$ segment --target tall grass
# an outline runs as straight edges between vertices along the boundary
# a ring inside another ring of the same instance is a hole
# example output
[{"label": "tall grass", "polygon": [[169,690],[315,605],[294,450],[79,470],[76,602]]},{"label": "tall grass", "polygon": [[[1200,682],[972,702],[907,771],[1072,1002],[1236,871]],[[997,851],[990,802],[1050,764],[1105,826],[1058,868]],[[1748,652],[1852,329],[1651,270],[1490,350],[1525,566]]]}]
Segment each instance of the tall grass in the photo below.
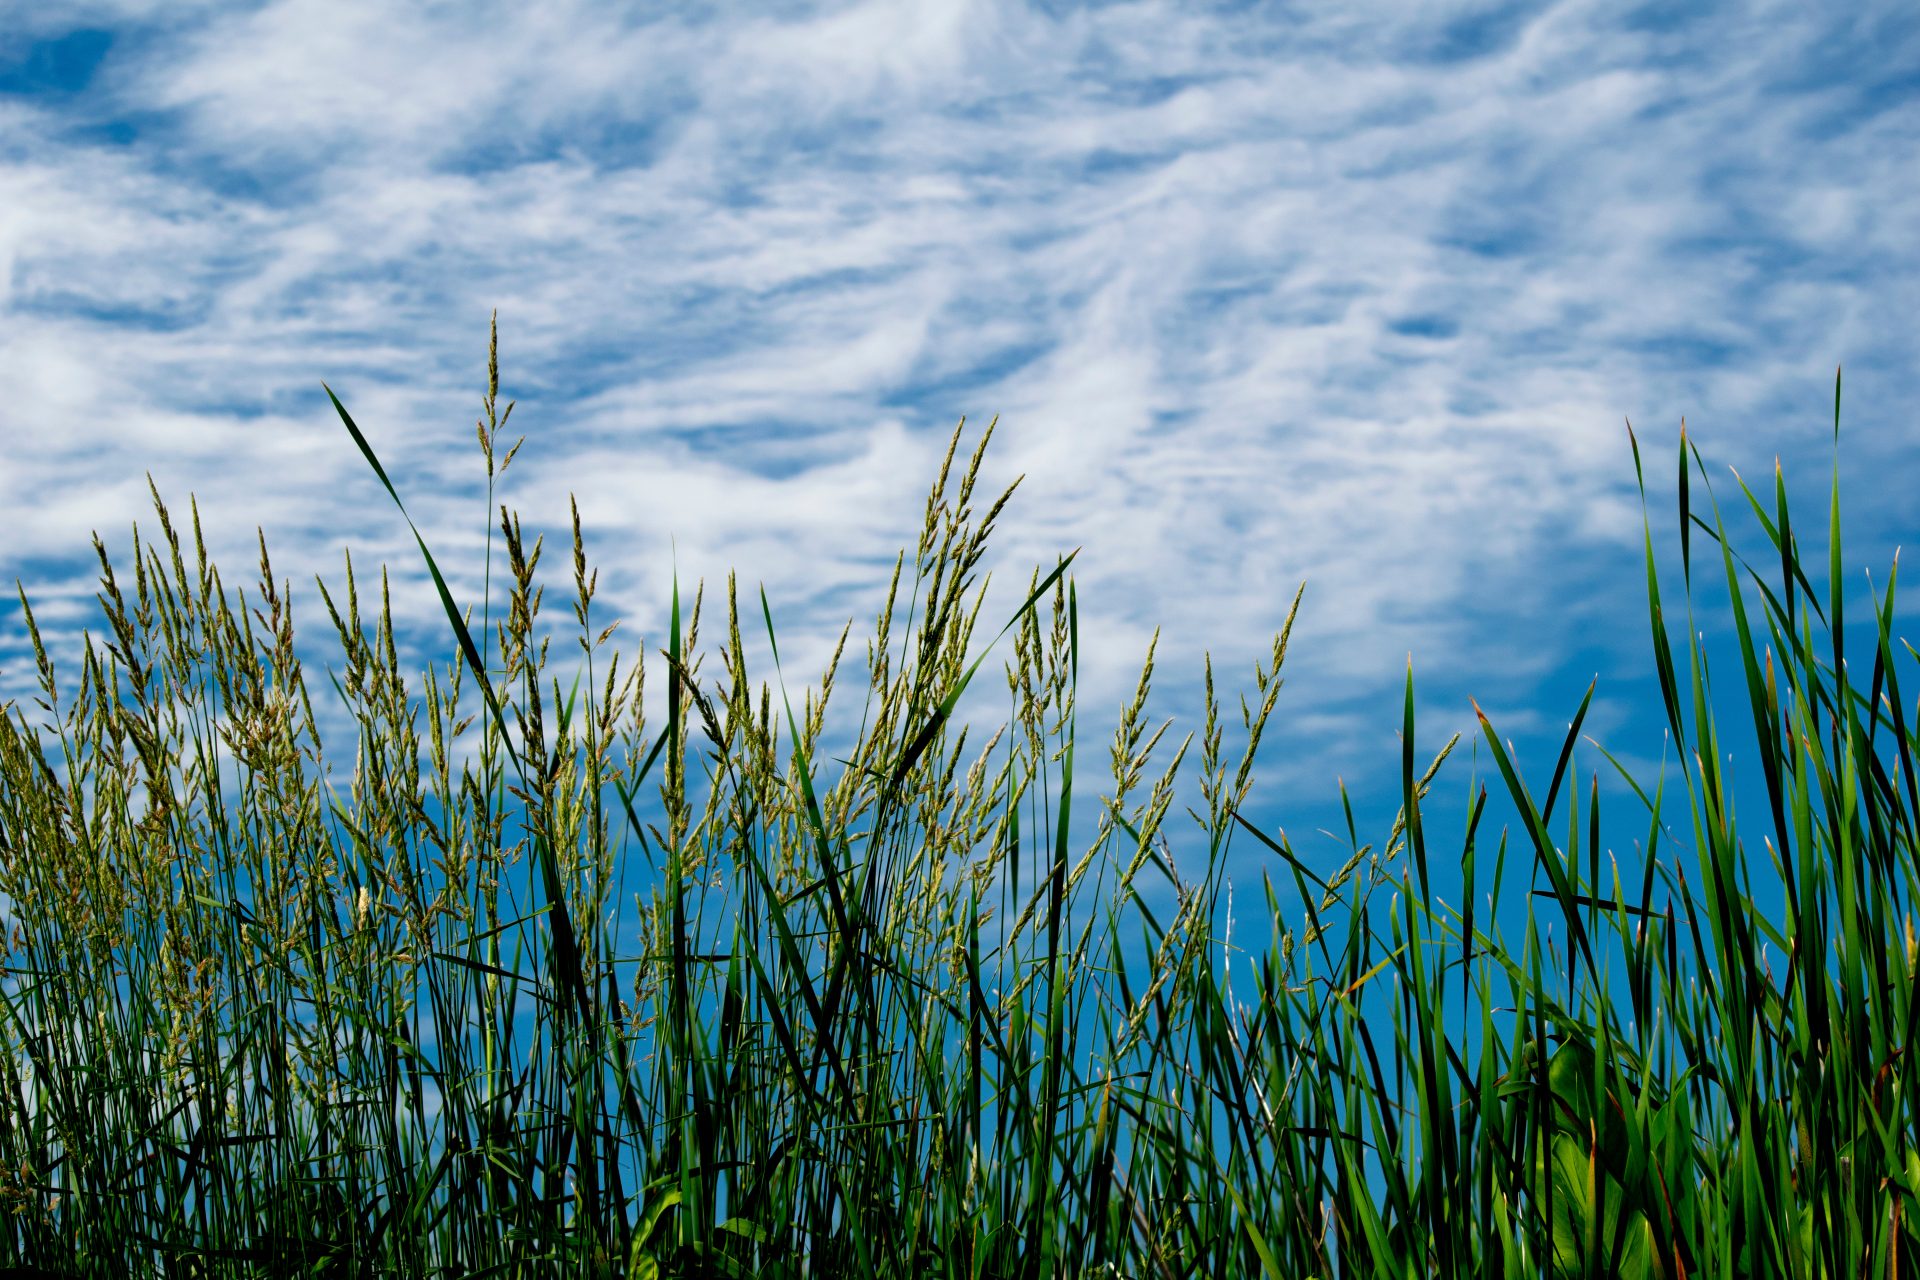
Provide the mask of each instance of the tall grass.
[{"label": "tall grass", "polygon": [[[326,764],[287,601],[261,541],[258,586],[233,606],[192,517],[193,556],[155,491],[160,540],[135,543],[131,599],[96,538],[110,639],[63,685],[20,592],[43,697],[0,718],[0,890],[10,904],[4,1037],[21,1077],[0,1099],[0,1255],[51,1276],[1893,1276],[1912,1274],[1920,1174],[1903,1054],[1916,1002],[1914,941],[1895,916],[1914,875],[1917,747],[1898,689],[1890,574],[1864,690],[1844,663],[1837,481],[1825,601],[1806,574],[1777,473],[1772,508],[1739,486],[1772,546],[1758,568],[1729,546],[1717,503],[1695,509],[1683,430],[1678,488],[1688,641],[1676,651],[1648,528],[1646,566],[1655,661],[1687,795],[1648,794],[1647,865],[1636,895],[1600,885],[1598,788],[1568,771],[1584,700],[1542,796],[1481,716],[1488,746],[1570,948],[1545,960],[1532,917],[1517,949],[1475,927],[1476,875],[1494,845],[1494,909],[1510,879],[1479,788],[1460,853],[1466,914],[1433,909],[1422,799],[1453,743],[1423,762],[1406,679],[1401,806],[1378,853],[1356,835],[1347,864],[1325,881],[1241,812],[1300,596],[1240,708],[1234,759],[1208,659],[1196,846],[1175,856],[1166,823],[1193,734],[1168,749],[1147,717],[1152,647],[1092,786],[1077,757],[1077,603],[1066,560],[1030,578],[1026,602],[993,640],[976,640],[984,546],[1012,488],[974,515],[987,429],[951,492],[958,429],[930,493],[912,565],[901,554],[869,645],[859,740],[830,781],[820,739],[846,641],[797,713],[784,691],[770,609],[758,601],[777,681],[751,685],[731,577],[717,680],[700,678],[701,595],[674,595],[663,658],[666,721],[647,732],[641,664],[610,657],[575,510],[570,564],[582,676],[563,697],[537,633],[541,548],[502,507],[506,618],[462,610],[416,529],[458,651],[412,695],[399,667],[386,578],[366,620],[350,559],[343,592],[322,591],[346,664],[328,679],[359,727],[345,799]],[[1727,588],[1770,812],[1737,824],[1690,593],[1696,533],[1711,541]],[[1273,932],[1247,994],[1232,991],[1215,928],[1230,836],[1284,868],[1264,886]],[[1009,722],[971,752],[955,704],[1009,630]],[[1789,918],[1771,923],[1753,907],[1744,857],[1755,833],[1787,883]],[[495,344],[478,435],[492,504],[501,429]],[[1360,992],[1393,976],[1395,1076],[1380,1068],[1386,1025],[1359,1016]],[[1441,1025],[1449,999],[1480,1008],[1480,1052],[1468,1057]],[[1624,1002],[1599,979],[1606,945],[1618,941],[1630,980]],[[345,430],[400,507],[370,440],[335,398]],[[616,895],[617,874],[637,857],[651,874],[631,908]],[[1367,905],[1390,887],[1390,939],[1377,936]],[[1097,837],[1076,847],[1069,821],[1092,809]],[[1778,987],[1760,941],[1788,957]]]}]

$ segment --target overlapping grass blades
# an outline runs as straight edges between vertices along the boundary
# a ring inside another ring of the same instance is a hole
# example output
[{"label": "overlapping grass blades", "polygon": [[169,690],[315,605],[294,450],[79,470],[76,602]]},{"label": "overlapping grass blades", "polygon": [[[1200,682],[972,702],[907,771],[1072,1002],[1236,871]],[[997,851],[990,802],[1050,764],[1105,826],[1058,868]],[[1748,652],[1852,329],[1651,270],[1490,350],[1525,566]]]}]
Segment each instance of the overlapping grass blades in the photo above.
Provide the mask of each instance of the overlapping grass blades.
[{"label": "overlapping grass blades", "polygon": [[[800,709],[750,685],[731,580],[719,682],[699,679],[700,591],[685,619],[676,583],[665,648],[666,723],[647,734],[642,664],[605,663],[577,511],[572,548],[581,678],[545,689],[538,541],[499,509],[510,579],[506,621],[492,622],[490,537],[480,633],[415,529],[459,653],[409,697],[384,582],[370,638],[349,559],[342,611],[321,586],[346,662],[331,682],[359,726],[347,800],[335,789],[263,539],[256,599],[231,606],[194,523],[193,565],[156,491],[161,544],[135,543],[131,603],[97,539],[110,639],[66,698],[20,592],[43,697],[0,718],[0,891],[11,905],[3,1034],[22,1079],[0,1102],[0,1258],[58,1275],[751,1276],[1893,1276],[1910,1275],[1920,1186],[1904,1052],[1916,1002],[1911,924],[1917,743],[1900,699],[1889,576],[1864,693],[1844,662],[1837,480],[1824,604],[1803,570],[1778,472],[1772,512],[1740,484],[1779,565],[1771,584],[1692,503],[1697,453],[1682,433],[1678,490],[1688,644],[1674,647],[1648,526],[1644,546],[1655,661],[1687,805],[1625,777],[1650,819],[1638,896],[1601,889],[1599,785],[1571,768],[1590,688],[1539,800],[1483,715],[1501,792],[1569,936],[1563,961],[1530,924],[1516,952],[1474,925],[1490,791],[1478,787],[1460,848],[1464,915],[1429,905],[1433,831],[1420,805],[1454,742],[1421,768],[1407,671],[1399,811],[1378,854],[1345,804],[1351,857],[1325,880],[1243,810],[1299,596],[1241,708],[1239,760],[1230,760],[1208,659],[1195,847],[1176,853],[1165,826],[1192,734],[1147,781],[1165,727],[1147,723],[1152,648],[1109,748],[1112,778],[1089,814],[1077,763],[1078,607],[1062,559],[1010,619],[1009,721],[971,758],[955,706],[994,646],[971,640],[985,588],[973,579],[1010,488],[976,521],[970,505],[989,426],[950,497],[958,430],[927,502],[896,651],[903,551],[875,629],[859,736],[830,785],[821,740],[844,644]],[[1692,600],[1695,527],[1719,548],[1789,918],[1775,924],[1755,908]],[[1264,879],[1272,940],[1238,987],[1220,967],[1219,902],[1233,834],[1242,866],[1283,864],[1299,900]],[[480,439],[493,523],[497,433],[498,353],[491,349]],[[1383,1019],[1358,1003],[1392,973],[1394,1073],[1382,1070]],[[1479,1007],[1479,1048],[1470,1058],[1442,1019],[1451,998]],[[336,414],[404,516],[400,490],[332,390]],[[1626,958],[1625,1008],[1604,977],[1610,932]],[[628,913],[615,881],[640,864],[652,874]],[[1493,910],[1509,883],[1506,833],[1496,839]],[[1394,888],[1384,940],[1369,908],[1378,887]],[[1338,903],[1347,928],[1336,953],[1325,919]],[[1760,941],[1788,957],[1779,989]],[[759,614],[780,675],[771,607]]]}]

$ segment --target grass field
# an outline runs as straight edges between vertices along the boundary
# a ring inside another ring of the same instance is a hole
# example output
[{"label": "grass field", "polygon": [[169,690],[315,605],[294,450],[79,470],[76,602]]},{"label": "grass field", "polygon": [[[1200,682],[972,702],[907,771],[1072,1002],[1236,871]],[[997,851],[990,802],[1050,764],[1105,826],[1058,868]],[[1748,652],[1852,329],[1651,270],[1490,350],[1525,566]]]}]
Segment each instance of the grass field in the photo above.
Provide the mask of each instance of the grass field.
[{"label": "grass field", "polygon": [[[451,659],[411,689],[399,668],[384,576],[375,613],[349,574],[326,598],[345,666],[327,680],[359,725],[344,789],[329,776],[286,599],[261,542],[259,582],[237,600],[154,494],[160,537],[136,543],[130,584],[97,544],[110,641],[57,674],[21,591],[43,697],[0,718],[0,890],[11,905],[3,1031],[24,1082],[0,1098],[0,1261],[69,1276],[1793,1276],[1913,1276],[1920,1173],[1904,1053],[1917,995],[1911,923],[1920,746],[1896,678],[1916,652],[1892,634],[1894,577],[1870,620],[1877,656],[1864,682],[1844,666],[1839,490],[1833,486],[1827,566],[1802,563],[1779,477],[1771,495],[1741,492],[1770,542],[1750,562],[1732,547],[1683,431],[1676,482],[1688,592],[1658,581],[1651,531],[1645,545],[1652,652],[1685,786],[1633,783],[1647,820],[1645,879],[1600,885],[1599,792],[1568,769],[1584,701],[1547,786],[1523,779],[1485,716],[1481,726],[1523,851],[1513,860],[1481,793],[1459,851],[1465,916],[1428,905],[1434,845],[1419,804],[1448,750],[1419,756],[1407,676],[1401,809],[1328,880],[1239,812],[1275,701],[1293,613],[1232,716],[1208,682],[1204,728],[1175,744],[1146,715],[1153,654],[1091,771],[1077,741],[1078,613],[1067,560],[1034,575],[999,644],[1013,714],[985,743],[952,715],[989,654],[975,578],[1007,491],[976,516],[975,480],[991,427],[956,478],[957,429],[912,552],[902,551],[857,690],[841,694],[840,655],[797,710],[774,673],[746,671],[742,629],[776,639],[764,599],[741,608],[729,579],[716,679],[700,676],[701,595],[679,596],[653,678],[667,683],[664,724],[641,717],[644,664],[613,652],[574,515],[571,604],[586,675],[563,695],[536,637],[541,550],[500,510],[506,616],[475,615],[455,601],[421,538],[447,617]],[[1731,610],[1751,719],[1769,810],[1736,823],[1692,608],[1692,587]],[[1271,933],[1252,994],[1230,995],[1216,933],[1228,835],[1287,870],[1264,888]],[[1539,930],[1511,942],[1474,926],[1480,888],[1509,892],[1526,861],[1567,942],[1567,965],[1543,960]],[[818,758],[828,696],[865,698],[850,764]],[[1786,881],[1788,918],[1770,922],[1751,906],[1746,856],[1763,847]],[[1167,821],[1181,764],[1200,770],[1199,840],[1174,854]],[[504,427],[493,348],[479,437],[492,509]],[[1462,1000],[1481,1009],[1480,1051],[1469,1057],[1441,1023]],[[1394,1022],[1358,1017],[1362,989],[1398,982]],[[401,504],[365,435],[335,398],[345,433]],[[1390,938],[1364,926],[1374,892],[1391,892]],[[1592,990],[1612,955],[1625,956],[1627,991]],[[1070,844],[1070,817],[1093,812],[1098,839]],[[637,903],[617,890],[622,868],[643,869]]]}]

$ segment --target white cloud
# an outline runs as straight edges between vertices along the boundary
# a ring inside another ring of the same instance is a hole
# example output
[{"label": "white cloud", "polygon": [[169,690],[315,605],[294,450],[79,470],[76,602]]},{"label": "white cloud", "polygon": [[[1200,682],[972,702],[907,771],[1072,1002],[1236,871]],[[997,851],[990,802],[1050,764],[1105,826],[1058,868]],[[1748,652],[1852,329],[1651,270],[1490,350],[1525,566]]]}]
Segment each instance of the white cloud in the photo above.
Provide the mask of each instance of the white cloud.
[{"label": "white cloud", "polygon": [[[994,629],[1037,564],[1077,545],[1088,723],[1129,693],[1148,633],[1162,623],[1162,707],[1193,723],[1200,648],[1243,673],[1309,578],[1273,766],[1322,799],[1335,772],[1392,774],[1391,700],[1402,666],[1521,704],[1560,651],[1585,641],[1637,662],[1646,636],[1624,418],[1633,419],[1663,484],[1682,413],[1709,454],[1760,478],[1772,456],[1822,463],[1821,400],[1833,364],[1848,362],[1860,510],[1877,531],[1908,518],[1870,480],[1914,459],[1892,416],[1912,389],[1910,100],[1864,76],[1809,80],[1804,50],[1848,33],[1819,15],[1723,9],[1704,28],[1634,29],[1606,6],[1568,2],[1471,36],[1483,10],[1326,7],[1289,24],[1151,3],[1052,14],[1012,3],[699,12],[649,21],[641,8],[278,4],[90,7],[82,16],[123,33],[85,93],[0,100],[10,143],[0,164],[1,375],[11,432],[0,500],[30,514],[0,547],[0,578],[22,577],[75,660],[95,528],[121,552],[152,473],[178,517],[191,489],[231,584],[246,580],[260,524],[314,652],[329,652],[312,574],[338,581],[342,546],[395,569],[395,609],[437,642],[440,612],[405,529],[318,391],[328,379],[372,438],[463,601],[478,593],[486,513],[473,431],[487,311],[501,309],[504,394],[530,440],[501,495],[549,533],[556,599],[564,595],[566,494],[577,493],[622,644],[659,643],[674,548],[684,582],[767,584],[789,673],[814,678],[847,616],[868,626],[956,418],[1001,419],[982,491],[1027,476],[997,540]],[[0,696],[30,687],[23,637],[0,631]],[[83,131],[119,121],[135,131],[123,146]],[[1563,568],[1605,562],[1619,572],[1587,581]]]}]

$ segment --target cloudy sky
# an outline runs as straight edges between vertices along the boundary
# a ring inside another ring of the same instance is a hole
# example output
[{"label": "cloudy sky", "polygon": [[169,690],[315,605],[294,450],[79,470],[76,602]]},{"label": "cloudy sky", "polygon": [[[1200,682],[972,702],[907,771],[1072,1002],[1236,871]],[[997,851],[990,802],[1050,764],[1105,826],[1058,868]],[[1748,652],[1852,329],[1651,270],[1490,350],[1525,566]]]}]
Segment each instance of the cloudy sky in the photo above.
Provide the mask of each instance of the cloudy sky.
[{"label": "cloudy sky", "polygon": [[[847,622],[869,629],[956,421],[997,422],[982,487],[1024,479],[985,564],[996,574],[981,630],[999,628],[1033,569],[1078,546],[1083,742],[1103,745],[1158,625],[1157,713],[1196,730],[1204,649],[1228,697],[1250,686],[1298,584],[1308,584],[1253,815],[1330,872],[1339,777],[1355,791],[1365,840],[1382,841],[1398,800],[1400,694],[1412,655],[1423,759],[1485,707],[1541,788],[1569,717],[1598,675],[1587,731],[1652,781],[1665,728],[1651,674],[1629,419],[1649,461],[1655,541],[1672,544],[1675,442],[1684,415],[1740,537],[1755,546],[1727,467],[1762,485],[1780,458],[1816,560],[1831,464],[1834,369],[1846,366],[1840,462],[1854,588],[1914,535],[1920,25],[1905,4],[1024,4],[995,0],[830,5],[400,4],[385,0],[0,0],[0,505],[0,580],[20,579],[68,672],[97,613],[91,531],[125,562],[131,522],[152,526],[145,475],[178,510],[193,493],[230,584],[250,579],[257,525],[292,590],[313,674],[336,654],[312,578],[341,582],[342,552],[393,568],[409,668],[446,655],[438,608],[406,529],[324,398],[325,379],[364,427],[463,601],[478,598],[486,492],[475,435],[490,312],[499,309],[502,390],[527,441],[501,496],[549,536],[553,616],[565,617],[567,497],[575,494],[622,652],[663,643],[671,577],[766,586],[796,703]],[[0,698],[30,696],[32,667],[16,605],[0,616]],[[1254,887],[1275,861],[1236,845],[1235,880]],[[1623,877],[1643,825],[1619,798]]]}]

